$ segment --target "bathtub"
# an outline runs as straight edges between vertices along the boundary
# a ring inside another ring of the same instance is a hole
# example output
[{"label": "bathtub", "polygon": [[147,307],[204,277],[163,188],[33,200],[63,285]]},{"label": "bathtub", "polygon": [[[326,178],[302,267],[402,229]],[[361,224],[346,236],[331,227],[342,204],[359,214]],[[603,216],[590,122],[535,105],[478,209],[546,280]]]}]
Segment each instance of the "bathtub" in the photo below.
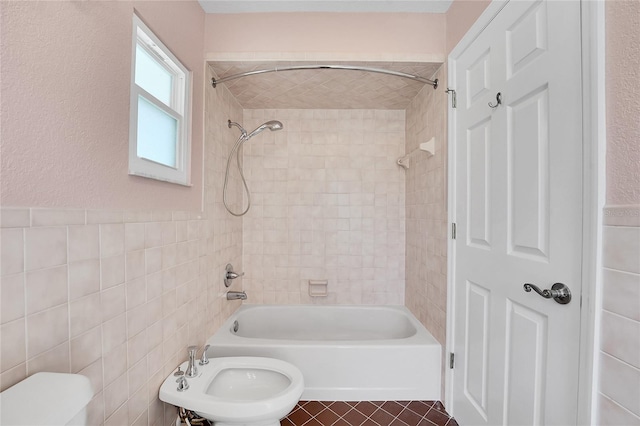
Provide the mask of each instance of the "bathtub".
[{"label": "bathtub", "polygon": [[242,305],[208,341],[211,346],[209,353],[211,357],[238,356],[260,356],[276,358],[292,363],[303,372],[305,389],[301,399],[329,401],[441,400],[441,345],[404,306],[374,306]]}]

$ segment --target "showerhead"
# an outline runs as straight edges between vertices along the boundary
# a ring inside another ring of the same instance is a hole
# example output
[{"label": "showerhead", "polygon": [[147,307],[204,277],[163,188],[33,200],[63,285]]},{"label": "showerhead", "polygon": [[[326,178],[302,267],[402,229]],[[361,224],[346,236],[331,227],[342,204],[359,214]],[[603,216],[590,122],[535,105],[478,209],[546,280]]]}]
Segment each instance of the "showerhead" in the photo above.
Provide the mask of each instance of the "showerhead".
[{"label": "showerhead", "polygon": [[249,139],[263,131],[263,130],[268,129],[272,131],[275,131],[283,129],[283,125],[280,121],[274,120],[270,120],[261,125],[251,132],[245,139]]}]

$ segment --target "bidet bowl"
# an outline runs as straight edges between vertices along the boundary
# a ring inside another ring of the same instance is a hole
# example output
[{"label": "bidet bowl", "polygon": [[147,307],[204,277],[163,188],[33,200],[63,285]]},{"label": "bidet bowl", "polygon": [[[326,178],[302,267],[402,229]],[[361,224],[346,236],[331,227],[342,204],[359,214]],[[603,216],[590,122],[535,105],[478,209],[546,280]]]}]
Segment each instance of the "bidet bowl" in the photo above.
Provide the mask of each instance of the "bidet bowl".
[{"label": "bidet bowl", "polygon": [[[199,373],[197,377],[187,379],[190,388],[179,393],[174,375],[170,374],[161,387],[159,396],[162,401],[193,411],[217,425],[279,425],[279,420],[287,415],[299,400],[304,388],[302,373],[293,365],[280,360],[260,357],[230,357],[226,358],[211,358],[209,365],[199,366]],[[181,365],[183,371],[186,367],[186,362]]]}]

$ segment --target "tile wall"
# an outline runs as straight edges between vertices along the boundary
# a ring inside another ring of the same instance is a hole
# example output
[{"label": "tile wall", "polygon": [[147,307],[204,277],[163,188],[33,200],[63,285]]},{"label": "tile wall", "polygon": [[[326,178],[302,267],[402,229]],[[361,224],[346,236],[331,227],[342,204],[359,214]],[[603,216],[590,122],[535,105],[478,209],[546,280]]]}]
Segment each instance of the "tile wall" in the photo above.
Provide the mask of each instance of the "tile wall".
[{"label": "tile wall", "polygon": [[[32,208],[2,208],[1,215],[0,391],[38,371],[82,373],[91,379],[95,395],[90,405],[90,425],[169,425],[176,414],[173,408],[158,401],[158,390],[162,381],[186,356],[186,346],[194,344],[201,345],[241,303],[224,300],[223,270],[228,261],[242,268],[242,221],[227,214],[220,205],[226,155],[235,140],[226,127],[226,119],[242,120],[242,110],[224,88],[207,91],[207,110],[211,117],[206,126],[206,176],[203,212],[57,210]],[[230,186],[232,197],[239,198],[239,181],[233,180]],[[234,290],[239,290],[242,284],[239,280]]]},{"label": "tile wall", "polygon": [[[277,119],[284,123],[284,129],[277,132],[265,131],[248,142],[244,149],[245,172],[252,195],[252,206],[244,221],[243,234],[245,285],[251,303],[404,304],[405,207],[405,173],[395,162],[404,153],[405,115],[404,110],[244,110],[244,124],[248,131],[268,120]],[[308,293],[309,279],[328,280],[328,296],[311,298]]]},{"label": "tile wall", "polygon": [[598,397],[599,425],[640,425],[640,206],[619,206],[606,208],[604,213],[603,246],[603,302],[601,316],[601,334],[599,392]]},{"label": "tile wall", "polygon": [[[429,86],[425,86],[407,109],[406,134],[406,152],[409,153],[417,149],[419,145],[435,137],[436,153],[431,157],[421,150],[410,158],[410,165],[406,173],[406,294],[405,301],[406,305],[444,347],[446,331],[447,249],[447,207],[446,164],[447,160],[446,127],[447,96],[443,90],[434,90]],[[439,79],[441,88],[446,86],[446,68],[444,64],[434,77]]]}]

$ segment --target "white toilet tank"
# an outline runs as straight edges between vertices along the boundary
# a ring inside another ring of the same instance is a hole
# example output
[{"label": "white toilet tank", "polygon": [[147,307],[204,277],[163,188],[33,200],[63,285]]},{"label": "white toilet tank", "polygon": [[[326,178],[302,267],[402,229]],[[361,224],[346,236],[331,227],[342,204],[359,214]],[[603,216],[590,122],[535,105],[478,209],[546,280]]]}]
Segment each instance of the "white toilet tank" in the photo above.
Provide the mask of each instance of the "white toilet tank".
[{"label": "white toilet tank", "polygon": [[0,394],[0,425],[6,426],[21,425],[27,425],[40,426],[85,425],[87,420],[86,407],[92,398],[93,393],[89,379],[84,376],[76,374],[41,372],[33,375],[18,383]]}]

